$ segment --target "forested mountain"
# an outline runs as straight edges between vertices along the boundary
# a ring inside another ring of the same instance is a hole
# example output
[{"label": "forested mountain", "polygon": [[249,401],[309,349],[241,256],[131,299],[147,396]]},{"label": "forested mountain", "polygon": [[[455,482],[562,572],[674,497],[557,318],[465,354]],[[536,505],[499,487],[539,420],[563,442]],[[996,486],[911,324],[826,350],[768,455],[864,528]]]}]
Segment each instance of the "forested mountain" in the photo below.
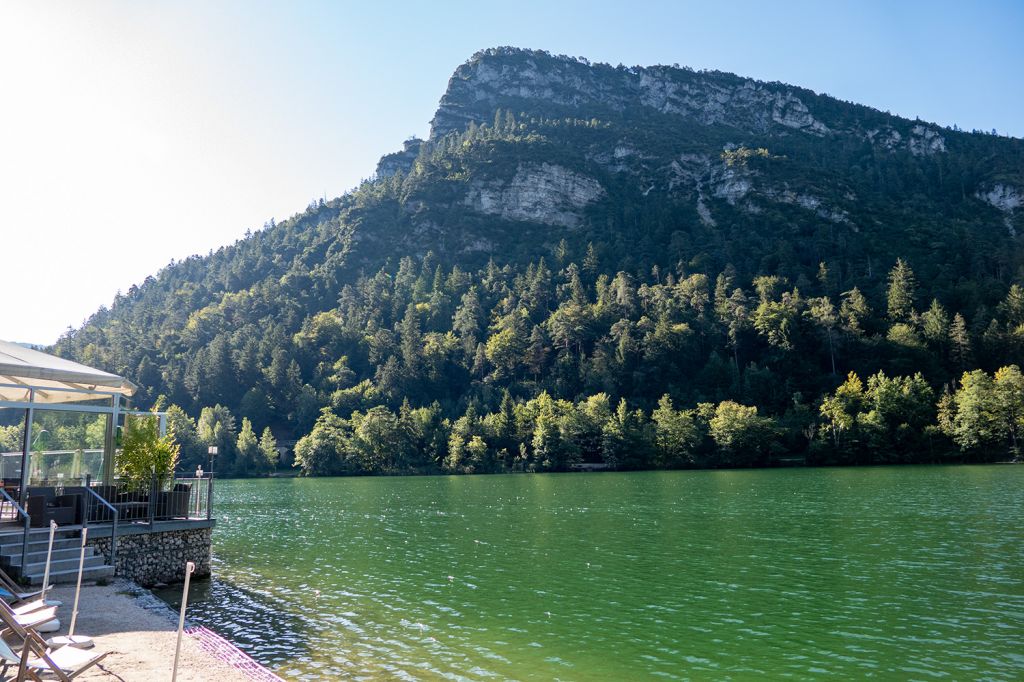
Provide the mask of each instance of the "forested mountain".
[{"label": "forested mountain", "polygon": [[[172,263],[58,341],[55,352],[132,378],[143,387],[138,402],[145,407],[165,395],[189,464],[204,442],[220,442],[238,474],[265,469],[251,426],[299,439],[299,462],[308,473],[560,469],[582,460],[624,467],[767,464],[789,456],[816,462],[909,461],[1005,457],[1020,424],[1013,369],[1024,349],[1024,251],[1024,144],[1021,140],[913,121],[788,85],[675,67],[616,67],[540,52],[501,48],[478,53],[454,72],[426,140],[410,139],[358,188],[210,254]],[[244,439],[236,440],[234,415],[251,421]]]}]

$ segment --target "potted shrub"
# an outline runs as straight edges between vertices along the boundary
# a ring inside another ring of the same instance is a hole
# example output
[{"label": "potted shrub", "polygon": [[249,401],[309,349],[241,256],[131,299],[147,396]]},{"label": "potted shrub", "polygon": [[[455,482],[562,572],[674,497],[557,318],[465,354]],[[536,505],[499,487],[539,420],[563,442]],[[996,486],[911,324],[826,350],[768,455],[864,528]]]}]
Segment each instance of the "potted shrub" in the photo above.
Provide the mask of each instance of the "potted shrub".
[{"label": "potted shrub", "polygon": [[[162,491],[165,485],[173,476],[179,455],[180,447],[170,433],[162,438],[159,434],[158,418],[154,416],[132,416],[127,418],[122,436],[122,448],[117,459],[117,472],[129,494],[121,511],[129,518],[144,512],[141,503],[148,500],[146,492],[150,491],[155,479],[155,491]],[[168,508],[170,501],[160,492],[158,499],[149,501],[157,504],[156,514],[163,515],[159,510]]]}]

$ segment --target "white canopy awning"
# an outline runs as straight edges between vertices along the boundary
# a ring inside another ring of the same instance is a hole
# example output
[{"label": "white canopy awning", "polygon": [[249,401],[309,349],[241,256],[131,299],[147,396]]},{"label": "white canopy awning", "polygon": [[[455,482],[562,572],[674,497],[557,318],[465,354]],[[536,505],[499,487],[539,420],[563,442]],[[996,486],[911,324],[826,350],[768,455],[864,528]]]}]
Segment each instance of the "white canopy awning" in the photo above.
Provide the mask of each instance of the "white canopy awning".
[{"label": "white canopy awning", "polygon": [[117,394],[128,397],[134,394],[137,387],[127,379],[71,361],[5,341],[0,341],[0,400],[15,401],[27,401],[28,388],[36,389],[34,399],[35,403],[65,403],[85,401]]}]

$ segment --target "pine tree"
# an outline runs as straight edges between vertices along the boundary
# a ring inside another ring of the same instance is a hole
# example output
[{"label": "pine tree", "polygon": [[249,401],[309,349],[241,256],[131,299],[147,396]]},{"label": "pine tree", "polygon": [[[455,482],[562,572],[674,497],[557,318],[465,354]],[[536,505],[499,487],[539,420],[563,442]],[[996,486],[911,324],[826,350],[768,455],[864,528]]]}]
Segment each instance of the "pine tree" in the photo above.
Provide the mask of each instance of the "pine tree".
[{"label": "pine tree", "polygon": [[544,371],[549,351],[548,341],[543,329],[540,325],[534,325],[529,340],[526,352],[525,362],[528,370],[533,377],[534,381],[538,380],[540,374]]},{"label": "pine tree", "polygon": [[279,457],[279,453],[277,449],[277,443],[269,427],[265,427],[262,433],[259,443],[259,450],[263,457],[265,465],[268,469],[273,470],[277,465]]},{"label": "pine tree", "polygon": [[1008,327],[1012,330],[1024,325],[1024,288],[1017,284],[1012,284],[1004,301],[1000,306],[1000,310],[1004,316]]},{"label": "pine tree", "polygon": [[966,322],[962,315],[958,312],[954,317],[953,321],[950,327],[949,334],[952,358],[961,371],[966,371],[971,359],[971,344]]},{"label": "pine tree", "polygon": [[924,335],[927,340],[940,348],[945,347],[950,335],[950,323],[948,315],[937,299],[933,299],[929,309],[921,315],[922,329]]},{"label": "pine tree", "polygon": [[399,329],[399,333],[401,341],[401,351],[403,367],[407,376],[414,378],[419,372],[422,358],[423,346],[419,318],[416,308],[413,304],[409,304],[406,310],[405,315]]},{"label": "pine tree", "polygon": [[694,463],[694,449],[699,441],[699,432],[691,414],[685,411],[676,411],[668,394],[662,396],[652,414],[652,420],[655,426],[655,435],[659,461],[659,465],[670,467],[683,466]]},{"label": "pine tree", "polygon": [[840,308],[840,315],[848,332],[854,335],[860,335],[864,333],[864,322],[870,318],[871,310],[866,299],[857,287],[855,287],[842,295],[842,302]]},{"label": "pine tree", "polygon": [[590,278],[594,277],[598,270],[600,265],[597,251],[593,243],[589,242],[583,262],[583,270]]},{"label": "pine tree", "polygon": [[913,313],[917,287],[915,275],[908,264],[902,259],[897,259],[896,264],[889,273],[889,285],[887,294],[888,316],[892,322],[904,322],[910,319]]},{"label": "pine tree", "polygon": [[241,430],[238,436],[236,446],[237,452],[236,473],[247,474],[255,473],[263,468],[259,466],[260,454],[259,443],[253,429],[251,421],[247,418],[243,418]]},{"label": "pine tree", "polygon": [[822,291],[826,296],[830,296],[833,292],[835,287],[835,282],[826,263],[824,261],[820,262],[816,278],[820,286]]},{"label": "pine tree", "polygon": [[836,374],[835,350],[833,339],[833,332],[838,320],[834,306],[828,296],[817,298],[808,299],[808,313],[815,325],[824,331],[828,342],[832,374]]}]

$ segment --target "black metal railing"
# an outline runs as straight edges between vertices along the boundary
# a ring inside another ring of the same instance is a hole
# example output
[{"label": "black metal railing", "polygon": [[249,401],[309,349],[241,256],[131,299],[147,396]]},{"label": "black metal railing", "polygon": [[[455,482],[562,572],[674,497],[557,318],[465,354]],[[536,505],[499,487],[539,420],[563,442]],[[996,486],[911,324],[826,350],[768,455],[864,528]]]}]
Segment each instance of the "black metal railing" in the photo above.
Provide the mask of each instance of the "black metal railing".
[{"label": "black metal railing", "polygon": [[[212,518],[212,478],[177,477],[160,480],[154,475],[148,483],[127,485],[98,485],[87,480],[87,488],[118,511],[120,521],[151,524],[156,521],[207,519]],[[91,522],[110,522],[109,512],[93,504],[86,512],[86,518]]]},{"label": "black metal railing", "polygon": [[208,519],[212,518],[213,479],[210,475],[203,477],[176,477],[173,481],[173,489],[180,491],[187,491],[187,519]]},{"label": "black metal railing", "polygon": [[110,551],[107,558],[109,565],[114,567],[115,575],[117,570],[116,559],[119,516],[119,510],[91,487],[87,480],[86,491],[84,525],[88,525],[91,522],[105,522],[104,516],[112,523]]},{"label": "black metal railing", "polygon": [[26,564],[27,551],[30,533],[31,522],[29,513],[8,493],[6,489],[0,487],[0,518],[7,519],[16,520],[19,516],[23,519],[24,527],[21,562],[23,568]]}]

